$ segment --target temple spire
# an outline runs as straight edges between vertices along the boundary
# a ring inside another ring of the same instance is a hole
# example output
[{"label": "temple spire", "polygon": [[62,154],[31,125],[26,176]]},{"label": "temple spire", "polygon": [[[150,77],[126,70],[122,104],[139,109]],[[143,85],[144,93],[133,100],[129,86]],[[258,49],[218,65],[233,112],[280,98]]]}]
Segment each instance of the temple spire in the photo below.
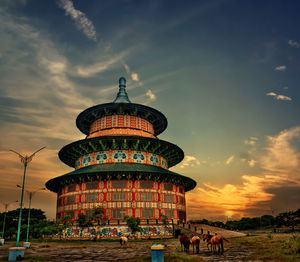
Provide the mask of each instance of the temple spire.
[{"label": "temple spire", "polygon": [[122,76],[119,80],[119,91],[116,98],[113,102],[116,103],[131,103],[131,102],[128,97],[126,90],[126,79],[123,77]]}]

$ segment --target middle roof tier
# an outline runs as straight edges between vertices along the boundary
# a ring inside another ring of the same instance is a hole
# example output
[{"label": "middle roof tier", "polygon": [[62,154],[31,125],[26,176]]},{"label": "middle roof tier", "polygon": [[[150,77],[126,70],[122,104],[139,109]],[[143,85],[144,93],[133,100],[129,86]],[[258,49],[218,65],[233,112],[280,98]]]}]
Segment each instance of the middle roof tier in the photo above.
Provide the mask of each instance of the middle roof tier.
[{"label": "middle roof tier", "polygon": [[182,149],[176,145],[166,141],[154,138],[138,136],[102,136],[100,137],[88,138],[74,142],[65,146],[60,150],[59,155],[60,160],[71,167],[75,167],[75,162],[81,157],[94,152],[98,152],[112,150],[133,150],[137,151],[148,152],[163,157],[167,162],[168,167],[172,167],[182,161],[184,157],[184,153]]}]

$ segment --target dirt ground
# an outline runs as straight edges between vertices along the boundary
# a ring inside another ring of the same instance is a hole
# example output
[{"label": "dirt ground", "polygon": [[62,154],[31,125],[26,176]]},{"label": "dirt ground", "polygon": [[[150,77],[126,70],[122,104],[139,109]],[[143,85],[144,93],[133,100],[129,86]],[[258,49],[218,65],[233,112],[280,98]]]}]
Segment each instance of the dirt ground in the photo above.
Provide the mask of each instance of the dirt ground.
[{"label": "dirt ground", "polygon": [[[165,245],[165,254],[166,256],[177,251],[181,254],[178,240],[162,240],[158,241],[150,240],[149,241],[129,242],[126,247],[121,247],[119,242],[99,242],[95,243],[91,242],[81,243],[71,242],[63,243],[59,242],[37,243],[32,243],[31,248],[25,251],[25,260],[36,261],[59,261],[63,262],[80,261],[124,261],[128,260],[133,261],[150,261],[151,253],[151,246],[154,244],[160,243]],[[252,254],[248,247],[240,244],[233,243],[225,244],[225,251],[223,255],[213,255],[207,248],[205,243],[201,241],[200,248],[200,254],[193,255],[193,257],[201,258],[205,261],[245,261],[248,256]],[[8,254],[8,248],[14,244],[12,242],[0,247],[0,257],[2,261],[7,260]],[[194,254],[191,247],[189,254]]]}]

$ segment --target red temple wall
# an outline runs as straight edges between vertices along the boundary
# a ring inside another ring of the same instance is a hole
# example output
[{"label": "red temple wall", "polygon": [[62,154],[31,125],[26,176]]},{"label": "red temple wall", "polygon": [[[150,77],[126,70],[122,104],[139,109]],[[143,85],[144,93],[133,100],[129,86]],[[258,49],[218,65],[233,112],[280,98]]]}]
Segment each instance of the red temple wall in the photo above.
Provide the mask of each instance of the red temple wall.
[{"label": "red temple wall", "polygon": [[140,117],[127,115],[113,115],[109,116],[106,116],[98,119],[91,124],[89,138],[91,137],[107,135],[121,135],[119,134],[128,135],[136,135],[150,137],[154,137],[154,129],[152,124],[148,121]]},{"label": "red temple wall", "polygon": [[[142,219],[159,219],[161,214],[166,215],[171,219],[185,219],[185,196],[184,187],[169,183],[146,181],[134,181],[121,180],[122,182],[114,180],[112,181],[97,181],[70,185],[64,187],[58,196],[57,205],[57,218],[62,217],[67,214],[71,215],[73,219],[77,219],[79,214],[84,214],[89,215],[92,210],[98,207],[103,207],[105,217],[110,220],[121,220],[124,215],[133,215]],[[113,183],[119,183],[126,184],[125,188],[115,188]],[[141,182],[144,186],[146,182],[147,185],[153,184],[151,188],[141,188]],[[89,189],[88,187],[97,185],[97,188]],[[143,200],[143,196],[149,199]],[[116,199],[116,197],[121,197],[121,199]],[[166,188],[171,189],[166,191]]]}]

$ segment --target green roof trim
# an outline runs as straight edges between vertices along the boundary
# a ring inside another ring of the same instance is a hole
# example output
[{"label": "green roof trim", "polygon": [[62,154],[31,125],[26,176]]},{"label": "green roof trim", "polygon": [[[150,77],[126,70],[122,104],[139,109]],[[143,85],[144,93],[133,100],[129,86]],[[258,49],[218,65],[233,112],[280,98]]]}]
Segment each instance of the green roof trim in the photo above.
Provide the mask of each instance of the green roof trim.
[{"label": "green roof trim", "polygon": [[176,145],[166,141],[154,138],[143,137],[139,136],[101,136],[99,137],[89,138],[82,140],[77,141],[72,143],[65,146],[60,150],[59,155],[60,160],[71,167],[75,167],[75,161],[80,157],[88,154],[93,152],[97,152],[109,150],[126,150],[130,149],[138,151],[145,151],[162,156],[164,158],[168,161],[168,167],[172,167],[182,161],[184,157],[184,153],[181,148]]},{"label": "green roof trim", "polygon": [[90,181],[113,180],[144,180],[165,182],[169,182],[175,184],[180,185],[184,187],[186,191],[192,190],[196,186],[196,182],[192,179],[181,175],[166,169],[160,167],[142,164],[114,163],[116,164],[101,164],[89,166],[73,171],[61,176],[49,180],[46,184],[47,189],[57,193],[61,188],[65,186],[70,184],[86,182]]}]

